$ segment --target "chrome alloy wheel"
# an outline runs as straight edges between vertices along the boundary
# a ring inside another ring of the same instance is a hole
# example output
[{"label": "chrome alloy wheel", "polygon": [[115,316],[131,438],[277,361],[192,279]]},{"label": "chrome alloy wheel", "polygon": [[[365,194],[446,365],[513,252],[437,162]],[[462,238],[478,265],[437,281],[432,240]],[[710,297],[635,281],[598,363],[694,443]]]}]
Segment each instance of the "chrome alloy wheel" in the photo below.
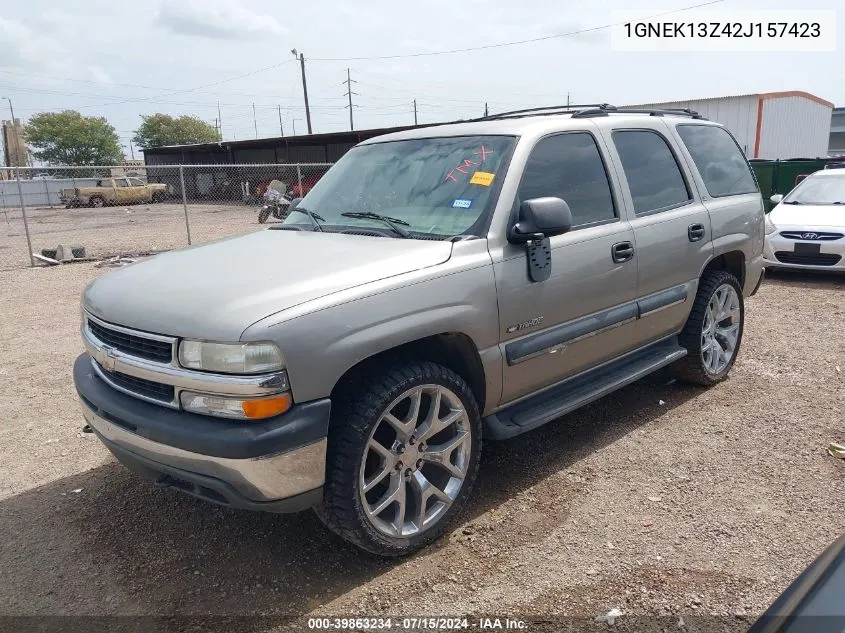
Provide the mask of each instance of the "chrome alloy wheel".
[{"label": "chrome alloy wheel", "polygon": [[719,286],[712,295],[705,313],[701,337],[701,352],[704,365],[707,371],[711,374],[716,375],[722,372],[730,363],[736,351],[741,322],[741,314],[739,297],[734,287],[727,283]]},{"label": "chrome alloy wheel", "polygon": [[406,538],[417,535],[436,524],[447,511],[460,492],[470,464],[471,428],[467,413],[459,397],[446,387],[435,384],[425,384],[409,389],[393,401],[382,414],[366,444],[358,478],[358,488],[365,515],[374,528],[386,536]]}]

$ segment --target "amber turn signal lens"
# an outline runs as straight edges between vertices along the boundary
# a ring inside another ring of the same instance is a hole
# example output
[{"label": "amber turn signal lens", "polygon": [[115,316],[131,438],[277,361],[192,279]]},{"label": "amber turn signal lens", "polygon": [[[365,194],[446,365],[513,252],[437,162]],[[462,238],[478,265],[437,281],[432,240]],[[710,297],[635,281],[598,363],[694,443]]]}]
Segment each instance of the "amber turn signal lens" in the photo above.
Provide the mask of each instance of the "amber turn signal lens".
[{"label": "amber turn signal lens", "polygon": [[283,413],[291,407],[292,403],[292,399],[290,393],[284,393],[274,397],[258,400],[248,400],[242,402],[242,409],[246,417],[252,419],[258,419],[270,417]]}]

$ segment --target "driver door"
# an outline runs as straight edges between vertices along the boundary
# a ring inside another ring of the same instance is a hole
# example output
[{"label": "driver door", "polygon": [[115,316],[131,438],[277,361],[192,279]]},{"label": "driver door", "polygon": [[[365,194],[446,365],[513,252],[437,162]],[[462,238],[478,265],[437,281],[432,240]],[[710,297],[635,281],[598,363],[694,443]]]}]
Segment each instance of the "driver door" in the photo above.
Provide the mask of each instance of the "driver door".
[{"label": "driver door", "polygon": [[636,301],[637,271],[633,248],[633,231],[624,216],[609,177],[604,149],[592,133],[579,131],[552,135],[539,140],[528,158],[517,195],[516,206],[523,200],[547,196],[561,197],[569,204],[573,218],[573,227],[570,232],[550,238],[551,276],[543,282],[532,282],[528,275],[526,246],[506,243],[500,256],[493,252],[500,316],[500,346],[504,359],[502,405],[567,378],[617,356],[630,348],[637,314]]},{"label": "driver door", "polygon": [[114,178],[116,203],[121,204],[127,204],[132,202],[132,191],[127,178]]}]

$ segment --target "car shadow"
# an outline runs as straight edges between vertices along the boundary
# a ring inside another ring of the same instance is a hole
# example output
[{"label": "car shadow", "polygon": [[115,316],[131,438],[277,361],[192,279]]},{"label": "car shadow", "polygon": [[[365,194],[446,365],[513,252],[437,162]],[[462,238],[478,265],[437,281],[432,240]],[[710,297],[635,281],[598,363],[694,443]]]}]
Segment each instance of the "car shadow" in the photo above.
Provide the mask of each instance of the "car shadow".
[{"label": "car shadow", "polygon": [[802,287],[823,289],[833,287],[845,287],[845,275],[841,272],[817,271],[807,271],[795,269],[771,269],[767,268],[765,274],[763,284],[773,283],[780,285],[797,285]]},{"label": "car shadow", "polygon": [[[96,469],[49,483],[0,502],[0,570],[0,614],[110,614],[172,616],[243,616],[296,617],[315,609],[404,563],[378,558],[359,550],[326,530],[312,512],[278,515],[233,510],[199,501],[172,491],[157,490],[113,461]],[[672,409],[700,393],[698,388],[674,383],[661,371],[543,427],[507,442],[485,443],[477,486],[460,521],[464,525],[553,474],[567,469],[579,460],[656,419],[671,414]],[[446,538],[408,559],[411,570],[416,558],[437,555],[438,549],[451,547]],[[229,630],[253,630],[247,619]]]}]

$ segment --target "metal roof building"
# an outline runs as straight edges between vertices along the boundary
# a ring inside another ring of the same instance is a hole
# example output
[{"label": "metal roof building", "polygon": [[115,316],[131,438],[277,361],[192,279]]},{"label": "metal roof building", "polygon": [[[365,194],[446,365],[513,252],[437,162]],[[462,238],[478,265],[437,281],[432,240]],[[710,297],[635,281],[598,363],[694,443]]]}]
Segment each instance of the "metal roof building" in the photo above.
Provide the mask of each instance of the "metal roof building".
[{"label": "metal roof building", "polygon": [[786,91],[658,103],[642,104],[637,107],[672,108],[689,108],[698,112],[708,119],[725,125],[734,135],[749,158],[772,159],[827,157],[831,131],[831,118],[833,103],[804,91]]},{"label": "metal roof building", "polygon": [[828,156],[845,156],[845,107],[834,108],[832,116],[828,152]]},{"label": "metal roof building", "polygon": [[333,163],[355,145],[363,140],[386,133],[408,129],[415,126],[401,126],[403,127],[384,128],[331,133],[252,139],[199,144],[157,147],[145,150],[144,157],[147,165],[189,164],[247,164],[298,163]]}]

